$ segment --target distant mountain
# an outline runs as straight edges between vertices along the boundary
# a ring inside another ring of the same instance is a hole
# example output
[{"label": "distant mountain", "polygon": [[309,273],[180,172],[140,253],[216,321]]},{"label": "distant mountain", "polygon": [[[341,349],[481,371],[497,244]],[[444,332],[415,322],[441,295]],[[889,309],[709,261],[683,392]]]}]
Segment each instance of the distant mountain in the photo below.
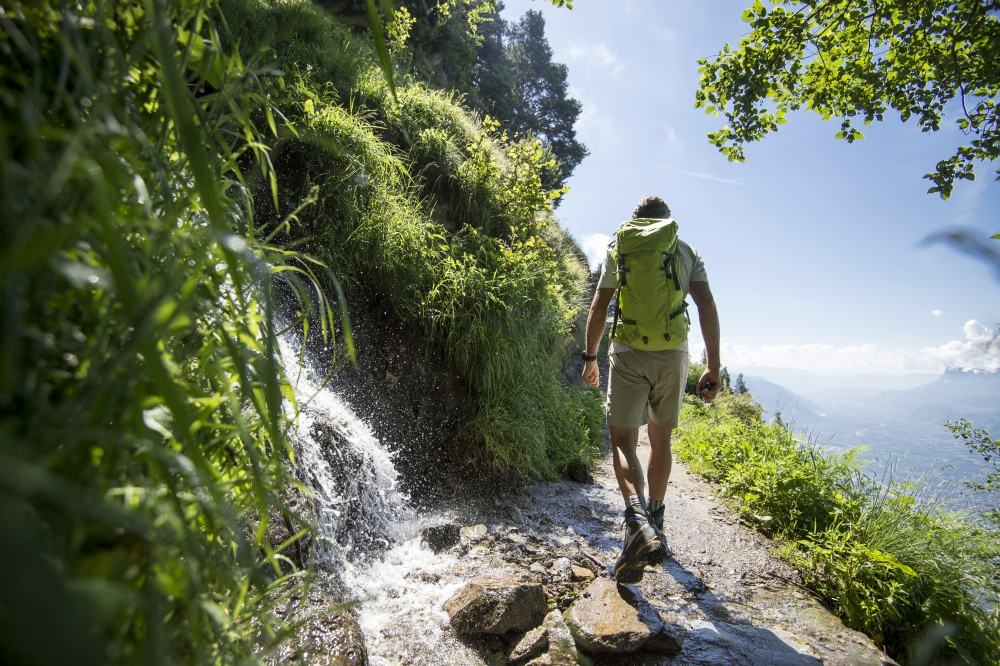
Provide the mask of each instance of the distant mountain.
[{"label": "distant mountain", "polygon": [[759,376],[745,376],[744,381],[748,390],[753,397],[765,410],[765,417],[770,420],[780,413],[783,422],[800,427],[813,427],[822,422],[825,415],[822,408],[803,397],[784,387]]},{"label": "distant mountain", "polygon": [[748,366],[739,369],[746,376],[766,377],[768,381],[775,383],[829,410],[840,404],[850,404],[859,400],[863,401],[885,391],[909,389],[929,383],[939,378],[938,374],[883,375],[875,374],[823,375],[808,371],[783,368],[760,367]]},{"label": "distant mountain", "polygon": [[966,417],[979,427],[993,431],[1000,430],[1000,373],[949,370],[937,380],[924,385],[906,390],[883,392],[870,401],[868,406],[871,410],[928,423],[938,424]]}]

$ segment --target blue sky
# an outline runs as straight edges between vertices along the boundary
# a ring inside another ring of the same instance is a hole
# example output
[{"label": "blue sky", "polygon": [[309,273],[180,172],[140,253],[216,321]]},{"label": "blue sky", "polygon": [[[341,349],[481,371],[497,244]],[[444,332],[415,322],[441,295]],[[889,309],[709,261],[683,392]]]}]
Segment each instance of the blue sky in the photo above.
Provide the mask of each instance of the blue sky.
[{"label": "blue sky", "polygon": [[[576,130],[591,152],[569,181],[570,191],[557,211],[558,218],[591,257],[599,256],[617,225],[643,195],[656,194],[668,201],[683,237],[703,254],[722,319],[724,364],[732,368],[793,368],[825,374],[875,374],[940,373],[946,366],[1000,370],[1000,342],[995,333],[1000,317],[1000,284],[985,265],[946,246],[919,247],[928,234],[960,226],[986,237],[1000,230],[1000,186],[989,164],[977,170],[977,181],[960,183],[949,201],[925,193],[931,183],[922,177],[962,139],[950,118],[941,132],[927,135],[887,114],[885,122],[865,128],[865,139],[850,145],[833,138],[840,125],[803,111],[793,115],[778,133],[748,147],[746,164],[729,163],[705,138],[724,123],[694,108],[698,58],[712,56],[727,42],[736,43],[748,30],[739,15],[751,0],[664,2],[653,0],[576,0],[574,10],[556,9],[545,0],[506,0],[504,18],[514,20],[529,9],[542,11],[555,60],[569,65],[570,93],[584,105]],[[692,330],[693,349],[701,348],[697,327]]]}]

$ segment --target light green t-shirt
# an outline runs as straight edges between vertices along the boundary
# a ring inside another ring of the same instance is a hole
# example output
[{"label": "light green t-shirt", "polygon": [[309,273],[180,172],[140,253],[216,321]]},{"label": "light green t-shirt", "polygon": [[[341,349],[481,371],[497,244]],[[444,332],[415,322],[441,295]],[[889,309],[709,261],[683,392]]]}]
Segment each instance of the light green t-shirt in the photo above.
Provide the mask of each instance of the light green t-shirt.
[{"label": "light green t-shirt", "polygon": [[[686,298],[690,291],[690,283],[695,282],[708,282],[707,272],[702,259],[696,250],[679,238],[677,242],[678,270],[678,276],[681,287]],[[606,254],[599,282],[597,288],[611,288],[616,289],[619,285],[617,273],[618,267],[613,255],[613,243]],[[616,340],[611,342],[610,353],[632,349],[627,345]],[[688,345],[686,341],[674,350],[688,352]]]}]

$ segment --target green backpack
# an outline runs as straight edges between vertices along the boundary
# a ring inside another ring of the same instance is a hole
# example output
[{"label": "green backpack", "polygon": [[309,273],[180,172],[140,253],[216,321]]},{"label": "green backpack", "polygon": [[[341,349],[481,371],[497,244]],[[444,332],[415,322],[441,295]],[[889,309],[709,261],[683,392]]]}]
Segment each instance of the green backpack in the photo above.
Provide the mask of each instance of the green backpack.
[{"label": "green backpack", "polygon": [[659,351],[677,348],[686,341],[690,322],[687,312],[687,302],[679,281],[677,246],[678,223],[671,219],[639,219],[626,220],[616,231],[613,255],[617,263],[619,286],[616,295],[616,311],[610,337],[635,349],[650,351]]}]

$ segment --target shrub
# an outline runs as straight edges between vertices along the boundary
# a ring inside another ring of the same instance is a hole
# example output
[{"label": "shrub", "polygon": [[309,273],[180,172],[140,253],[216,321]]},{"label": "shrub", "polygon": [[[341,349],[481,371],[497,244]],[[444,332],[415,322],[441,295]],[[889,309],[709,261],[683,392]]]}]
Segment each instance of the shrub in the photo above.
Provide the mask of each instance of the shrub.
[{"label": "shrub", "polygon": [[730,396],[711,407],[689,398],[674,450],[693,470],[719,482],[722,493],[730,497],[745,520],[783,542],[781,553],[802,571],[803,580],[852,627],[865,631],[894,656],[927,664],[957,656],[975,663],[994,663],[1000,655],[1000,620],[996,604],[1000,588],[995,574],[1000,548],[1000,534],[944,509],[940,499],[913,485],[895,482],[890,478],[877,480],[860,470],[854,452],[832,455],[795,439],[783,425],[762,423],[758,409],[748,409],[749,396]]},{"label": "shrub", "polygon": [[263,86],[275,75],[225,49],[211,27],[218,18],[210,3],[14,2],[6,2],[0,37],[0,78],[0,200],[5,259],[0,276],[5,305],[0,326],[0,507],[5,524],[0,565],[7,574],[0,590],[0,660],[4,663],[244,663],[285,633],[272,608],[285,595],[299,591],[290,563],[266,538],[271,516],[290,515],[280,498],[288,480],[282,379],[276,356],[269,288],[271,271],[296,269],[294,253],[279,253],[260,242],[247,193],[250,172],[270,184],[265,135],[280,116]]}]

